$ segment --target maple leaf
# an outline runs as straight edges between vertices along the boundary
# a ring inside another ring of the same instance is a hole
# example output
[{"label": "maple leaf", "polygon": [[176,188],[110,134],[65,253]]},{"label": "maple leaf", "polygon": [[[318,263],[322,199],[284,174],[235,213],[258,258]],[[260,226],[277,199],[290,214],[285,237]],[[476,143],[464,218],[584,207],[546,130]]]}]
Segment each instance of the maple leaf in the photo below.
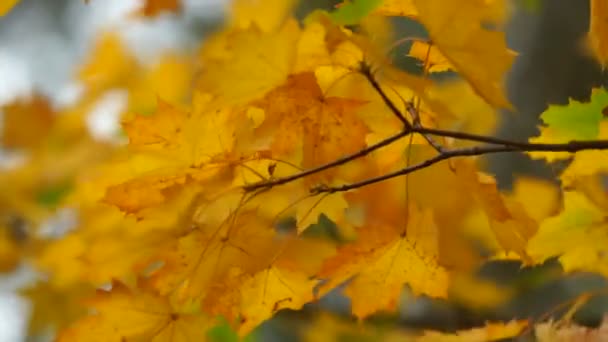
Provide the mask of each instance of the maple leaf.
[{"label": "maple leaf", "polygon": [[238,214],[236,212],[227,217],[217,226],[202,226],[177,240],[173,248],[160,257],[165,261],[165,266],[153,274],[153,284],[161,293],[165,294],[180,289],[183,297],[204,298],[213,282],[220,282],[229,275],[231,268],[237,267],[246,273],[253,273],[264,267],[265,262],[277,247],[272,228],[253,212]]},{"label": "maple leaf", "polygon": [[313,73],[308,72],[290,76],[286,84],[277,88],[266,95],[264,99],[254,102],[255,106],[265,110],[265,120],[256,130],[261,136],[275,135],[270,149],[280,158],[292,152],[294,148],[301,146],[303,154],[302,165],[306,168],[310,168],[330,162],[344,155],[358,151],[366,146],[365,136],[369,132],[363,121],[356,116],[353,111],[363,103],[357,100],[333,97],[324,97]]},{"label": "maple leaf", "polygon": [[231,9],[228,15],[228,25],[233,28],[246,29],[250,28],[254,26],[264,32],[274,32],[279,29],[286,21],[288,21],[297,1],[293,0],[266,0],[262,3],[254,0],[234,0],[231,5]]},{"label": "maple leaf", "polygon": [[67,286],[56,286],[51,283],[40,281],[19,291],[21,295],[29,300],[31,304],[31,312],[29,317],[28,328],[30,332],[36,334],[43,333],[50,328],[54,330],[63,329],[82,316],[86,313],[82,303],[86,298],[90,298],[96,290],[85,284],[78,284]]},{"label": "maple leaf", "polygon": [[[135,113],[144,114],[153,113],[156,108],[159,98],[168,103],[175,104],[187,103],[191,94],[191,88],[193,76],[193,67],[191,59],[186,57],[173,54],[168,54],[161,57],[159,61],[142,72],[142,75],[132,82],[126,84],[129,95],[128,104],[129,113]],[[123,115],[123,119],[128,118]]]},{"label": "maple leaf", "polygon": [[487,323],[484,327],[469,329],[471,330],[462,330],[455,333],[443,333],[428,331],[422,336],[415,340],[418,342],[473,342],[497,341],[507,339],[516,338],[528,326],[528,322],[524,320],[518,321],[511,321],[507,323]]},{"label": "maple leaf", "polygon": [[491,176],[481,173],[477,173],[477,183],[473,185],[475,194],[488,218],[490,226],[496,237],[500,245],[507,251],[515,251],[525,262],[532,262],[526,252],[526,246],[528,241],[536,232],[538,228],[537,222],[530,217],[523,206],[515,201],[504,197],[498,190],[496,180]]},{"label": "maple leaf", "polygon": [[[600,127],[600,123],[603,118],[602,112],[608,105],[608,91],[596,89],[592,93],[590,101],[582,103],[575,100],[570,100],[568,105],[552,105],[540,115],[545,125],[541,127],[541,135],[530,139],[531,142],[544,143],[563,143],[575,140],[592,140],[598,138]],[[563,152],[558,153],[550,152],[530,152],[529,155],[533,158],[543,158],[549,162],[570,157],[571,153]]]},{"label": "maple leaf", "polygon": [[407,234],[400,233],[399,229],[375,226],[361,229],[356,244],[345,246],[339,250],[336,256],[328,259],[318,277],[328,280],[318,288],[320,296],[353,277],[352,281],[346,285],[345,293],[351,300],[353,314],[360,318],[364,318],[380,310],[395,310],[403,285],[408,284],[414,293],[443,298],[447,296],[448,274],[444,268],[437,264],[438,249],[437,244],[437,229],[429,212],[420,213],[412,208],[407,227]]},{"label": "maple leaf", "polygon": [[232,182],[234,168],[243,160],[230,153],[236,143],[235,134],[238,125],[248,126],[248,121],[244,120],[234,123],[234,112],[228,109],[215,109],[209,105],[209,97],[201,95],[202,99],[196,103],[192,113],[181,110],[160,101],[156,114],[147,117],[139,116],[124,123],[134,154],[130,160],[126,161],[132,173],[131,177],[121,183],[108,187],[103,201],[116,205],[127,213],[136,213],[145,208],[154,206],[164,202],[167,198],[180,192],[189,184],[207,184],[207,192],[222,191]]},{"label": "maple leaf", "polygon": [[235,29],[209,39],[202,53],[202,61],[204,68],[200,76],[198,85],[201,91],[214,95],[220,100],[230,104],[243,104],[260,97],[270,90],[283,83],[291,71],[295,62],[296,45],[300,32],[298,24],[294,19],[288,19],[278,30],[267,33],[262,31],[256,26],[251,26],[246,29]]},{"label": "maple leaf", "polygon": [[608,266],[606,258],[606,243],[608,243],[608,237],[606,233],[605,210],[598,207],[583,194],[575,191],[566,191],[564,195],[564,209],[556,216],[548,218],[541,223],[538,233],[529,241],[527,251],[534,260],[539,263],[557,255],[565,271],[570,272],[578,270],[584,270],[608,275]]},{"label": "maple leaf", "polygon": [[78,73],[79,79],[93,92],[99,92],[114,87],[118,87],[135,75],[134,70],[138,70],[136,61],[118,34],[114,32],[105,32],[97,39],[90,55],[89,59],[80,69]]},{"label": "maple leaf", "polygon": [[[605,173],[608,169],[608,164],[606,161],[606,151],[598,150],[589,150],[576,153],[572,161],[560,176],[564,188],[572,187],[581,180],[591,176]],[[599,124],[599,131],[598,138],[604,139],[608,138],[608,121],[603,120]]]},{"label": "maple leaf", "polygon": [[418,11],[414,4],[413,0],[384,0],[380,6],[374,12],[382,15],[393,16],[401,16],[414,18],[414,19],[418,17]]},{"label": "maple leaf", "polygon": [[409,56],[420,60],[423,64],[428,66],[428,72],[442,72],[454,69],[446,57],[442,55],[438,48],[430,44],[418,41],[414,41],[410,47]]},{"label": "maple leaf", "polygon": [[168,298],[160,296],[151,289],[144,285],[135,291],[118,282],[113,282],[111,291],[98,290],[97,294],[90,302],[90,306],[96,310],[96,314],[79,320],[59,335],[58,341],[78,341],[82,340],[93,341],[169,341],[173,342],[202,341],[206,340],[206,330],[215,322],[205,316],[184,306],[172,304]]},{"label": "maple leaf", "polygon": [[590,26],[588,34],[588,39],[592,50],[595,56],[602,66],[605,67],[608,63],[608,26],[607,21],[608,6],[605,1],[599,0],[590,0],[591,13],[590,20]]},{"label": "maple leaf", "polygon": [[313,290],[319,281],[314,279],[310,279],[310,276],[301,271],[273,265],[255,274],[244,281],[240,289],[242,298],[242,312],[241,324],[239,330],[240,335],[245,335],[262,322],[269,318],[276,312],[283,309],[289,309],[298,310],[305,304],[313,300],[314,297]]},{"label": "maple leaf", "polygon": [[[463,1],[425,0],[413,0],[419,14],[418,19],[426,28],[433,43],[451,63],[461,76],[468,80],[476,91],[490,104],[499,107],[507,108],[512,107],[505,96],[504,85],[505,77],[514,59],[514,55],[507,47],[504,34],[494,29],[486,29],[487,25],[493,25],[499,23],[502,18],[501,10],[505,8],[502,1],[469,0]],[[452,20],[456,16],[459,20]]]}]

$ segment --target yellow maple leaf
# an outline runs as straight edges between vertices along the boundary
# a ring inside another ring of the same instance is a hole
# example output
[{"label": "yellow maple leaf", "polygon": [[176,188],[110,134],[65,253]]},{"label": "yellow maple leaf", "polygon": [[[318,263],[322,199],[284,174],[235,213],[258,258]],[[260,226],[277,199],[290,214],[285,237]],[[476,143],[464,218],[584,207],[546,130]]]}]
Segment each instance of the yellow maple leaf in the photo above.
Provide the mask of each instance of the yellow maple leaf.
[{"label": "yellow maple leaf", "polygon": [[[510,68],[514,58],[514,53],[507,48],[504,34],[494,29],[485,29],[487,25],[500,24],[501,12],[504,8],[503,1],[470,0],[462,1],[428,0],[413,0],[419,14],[418,20],[426,27],[433,43],[451,63],[463,78],[468,80],[476,91],[490,104],[499,107],[508,108],[512,106],[505,96],[504,85],[506,73]],[[460,20],[453,20],[456,16]]]},{"label": "yellow maple leaf", "polygon": [[[499,192],[495,178],[487,174],[480,172],[475,172],[471,173],[470,165],[461,164],[460,172],[463,176],[463,180],[470,176],[469,184],[474,195],[477,199],[479,205],[486,214],[488,219],[489,225],[493,232],[498,242],[505,251],[515,251],[526,263],[531,261],[526,252],[526,246],[528,241],[536,232],[538,228],[538,223],[530,217],[523,206],[515,200],[508,198]],[[469,172],[469,176],[465,175]]]},{"label": "yellow maple leaf", "polygon": [[418,342],[483,342],[496,341],[514,338],[524,331],[528,324],[527,320],[520,320],[518,321],[512,321],[505,323],[487,323],[484,327],[469,329],[471,330],[461,330],[455,333],[443,333],[427,331],[425,335],[415,340]]},{"label": "yellow maple leaf", "polygon": [[367,227],[361,231],[356,242],[339,250],[336,256],[328,259],[318,277],[328,280],[318,288],[321,296],[354,276],[354,279],[345,287],[345,294],[351,298],[353,314],[360,318],[364,318],[380,310],[395,310],[404,285],[409,285],[414,293],[443,298],[447,297],[448,281],[448,272],[437,263],[438,250],[437,241],[437,228],[429,212],[420,213],[412,208],[407,227],[407,234],[401,234],[397,228]]},{"label": "yellow maple leaf", "polygon": [[255,26],[265,32],[271,32],[280,28],[290,17],[292,11],[297,2],[294,0],[266,0],[262,3],[256,0],[237,0],[232,2],[229,13],[228,24],[237,28],[246,29],[251,26]]},{"label": "yellow maple leaf", "polygon": [[432,73],[433,72],[442,72],[447,71],[453,69],[453,68],[448,59],[444,56],[442,54],[437,47],[427,43],[419,41],[415,41],[410,48],[409,56],[417,59],[422,62],[422,65],[428,66],[427,70]]},{"label": "yellow maple leaf", "polygon": [[381,5],[376,8],[374,12],[378,14],[390,16],[402,16],[414,18],[417,18],[418,14],[418,11],[414,4],[413,0],[384,0]]},{"label": "yellow maple leaf", "polygon": [[587,198],[584,194],[576,191],[566,191],[564,195],[564,209],[556,216],[548,218],[541,223],[538,233],[529,241],[527,251],[535,262],[541,263],[549,258],[557,256],[565,271],[569,272],[582,270],[600,273],[604,275],[608,275],[608,260],[606,256],[606,247],[608,243],[607,225],[605,221],[605,211]]},{"label": "yellow maple leaf", "polygon": [[31,334],[42,334],[50,329],[54,331],[63,329],[82,316],[86,313],[86,308],[83,307],[82,302],[86,299],[91,297],[95,293],[95,289],[85,284],[77,284],[66,287],[58,287],[51,283],[43,281],[40,281],[20,290],[20,294],[29,300],[31,305],[28,327]]},{"label": "yellow maple leaf", "polygon": [[279,267],[273,265],[257,273],[245,280],[240,288],[242,299],[241,324],[239,328],[239,334],[245,335],[262,322],[269,318],[276,312],[283,309],[289,309],[298,310],[305,304],[313,300],[314,297],[313,290],[319,281],[314,279],[310,279],[310,276],[303,272],[283,267]]},{"label": "yellow maple leaf", "polygon": [[140,77],[132,83],[127,84],[129,95],[129,111],[144,114],[153,113],[157,103],[157,98],[172,104],[178,104],[185,103],[187,98],[191,93],[191,89],[193,74],[193,67],[190,59],[172,54],[167,54],[151,66],[145,69]]},{"label": "yellow maple leaf", "polygon": [[602,66],[605,67],[608,63],[608,4],[602,0],[590,0],[591,13],[590,20],[590,26],[588,35],[588,39],[592,50],[595,56]]},{"label": "yellow maple leaf", "polygon": [[229,104],[242,104],[262,96],[268,91],[283,83],[291,71],[295,62],[296,46],[300,31],[298,24],[295,20],[289,19],[278,30],[268,33],[263,32],[257,26],[251,26],[247,29],[235,29],[210,38],[201,53],[203,66],[198,84],[199,90],[215,95],[219,100]]},{"label": "yellow maple leaf", "polygon": [[122,283],[114,282],[110,291],[99,290],[96,296],[90,301],[90,305],[96,310],[96,314],[81,319],[68,328],[62,331],[58,338],[59,342],[84,341],[128,341],[177,342],[202,341],[206,340],[206,330],[213,324],[213,320],[198,312],[191,310],[184,306],[172,304],[168,298],[160,296],[151,289],[144,286],[132,291]]},{"label": "yellow maple leaf", "polygon": [[81,81],[93,92],[99,92],[112,87],[118,87],[137,74],[134,70],[138,70],[137,63],[118,34],[114,32],[104,32],[97,40],[90,54],[89,60],[80,68],[78,76]]},{"label": "yellow maple leaf", "polygon": [[203,298],[208,294],[209,288],[214,282],[220,282],[229,275],[232,268],[237,267],[247,274],[253,273],[262,268],[277,248],[277,242],[273,239],[274,234],[273,228],[253,212],[247,212],[238,214],[236,209],[218,225],[201,226],[177,240],[172,249],[161,255],[166,265],[153,274],[153,284],[162,293],[168,293],[179,290],[183,298]]},{"label": "yellow maple leaf", "polygon": [[[228,109],[209,107],[209,98],[201,95],[204,99],[197,100],[192,113],[181,110],[160,101],[156,114],[148,117],[137,116],[124,124],[131,143],[133,154],[124,168],[128,173],[121,183],[108,187],[104,199],[108,203],[114,204],[126,212],[135,213],[145,208],[157,205],[163,202],[169,197],[178,193],[189,184],[207,184],[207,192],[224,191],[233,179],[233,168],[240,166],[245,159],[230,153],[236,143],[237,126],[248,127],[250,121],[244,120],[236,121],[235,113]],[[253,160],[259,158],[252,155]]]}]

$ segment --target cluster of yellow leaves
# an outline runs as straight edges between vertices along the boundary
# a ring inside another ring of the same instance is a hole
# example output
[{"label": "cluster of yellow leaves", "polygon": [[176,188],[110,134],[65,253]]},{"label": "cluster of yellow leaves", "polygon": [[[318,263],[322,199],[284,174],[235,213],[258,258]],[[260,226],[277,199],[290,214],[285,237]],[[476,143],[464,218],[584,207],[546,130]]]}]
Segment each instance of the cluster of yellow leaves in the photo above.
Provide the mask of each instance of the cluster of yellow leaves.
[{"label": "cluster of yellow leaves", "polygon": [[[444,163],[419,175],[415,184],[457,185],[479,200],[454,208],[452,203],[434,201],[431,189],[420,186],[406,187],[402,178],[345,194],[339,193],[312,196],[310,188],[365,179],[406,165],[408,157],[424,159],[431,151],[422,138],[414,140],[415,147],[404,142],[347,164],[261,191],[243,191],[254,182],[266,182],[329,163],[400,131],[400,122],[387,109],[378,93],[357,70],[373,51],[364,37],[331,23],[323,14],[313,14],[302,26],[289,15],[290,6],[274,7],[268,17],[252,17],[249,1],[237,1],[227,28],[208,39],[199,53],[202,67],[190,106],[178,107],[160,99],[153,115],[127,117],[122,124],[130,143],[125,154],[103,169],[76,198],[102,201],[129,215],[125,218],[77,230],[62,241],[66,244],[48,252],[40,263],[60,276],[60,266],[76,256],[80,264],[71,266],[64,279],[86,279],[98,284],[114,279],[128,280],[132,271],[150,280],[147,286],[161,297],[198,304],[206,317],[221,315],[230,320],[242,336],[283,308],[298,309],[352,278],[344,293],[351,298],[353,314],[361,318],[382,310],[396,310],[402,288],[408,284],[415,294],[446,298],[451,278],[441,260],[471,246],[463,240],[442,251],[441,244],[458,235],[468,211],[483,207],[490,221],[513,226],[517,235],[497,238],[504,247],[525,255],[523,246],[530,234],[525,213],[506,204],[488,175],[482,185],[473,163],[460,161],[455,164]],[[499,33],[488,33],[486,52],[501,54],[502,68],[482,79],[469,52],[470,36],[477,34],[497,6],[493,3],[470,15],[477,26],[462,34],[461,43],[449,45],[440,41],[438,49],[473,87],[462,93],[474,103],[479,96],[494,106],[508,105],[496,95],[512,57]],[[397,90],[387,95],[397,104],[400,97],[416,94],[424,99],[422,122],[450,127],[470,120],[466,113],[457,118],[436,109],[451,107],[437,95],[442,91],[426,80],[388,68],[386,74],[378,75],[381,86]],[[355,240],[336,250],[332,242],[304,235],[310,224],[316,224],[321,213],[337,225],[343,238]],[[421,1],[419,19],[432,33],[442,37],[450,22],[432,13],[436,10]],[[293,232],[278,232],[277,225],[289,224],[288,217],[296,219]],[[127,65],[113,65],[118,79]],[[471,127],[481,131],[493,128],[491,124]],[[481,261],[472,256],[468,263]],[[467,103],[457,105],[466,111]]]},{"label": "cluster of yellow leaves", "polygon": [[505,323],[488,323],[484,326],[455,332],[456,333],[443,333],[431,331],[427,331],[422,334],[405,330],[401,331],[390,330],[377,327],[360,324],[353,324],[352,322],[342,321],[332,316],[324,314],[318,317],[308,329],[304,337],[306,341],[314,342],[319,341],[339,341],[356,335],[360,341],[405,341],[428,342],[479,342],[496,341],[514,338],[521,334],[526,328],[528,324],[527,321],[513,321]]},{"label": "cluster of yellow leaves", "polygon": [[[494,177],[479,170],[475,158],[446,160],[412,174],[344,192],[315,192],[333,186],[366,180],[430,159],[436,152],[421,135],[402,139],[357,159],[299,177],[299,173],[326,165],[402,131],[402,123],[386,105],[387,98],[411,120],[403,102],[414,99],[423,125],[490,135],[496,124],[494,109],[511,107],[504,94],[504,78],[514,58],[500,29],[507,15],[505,0],[441,0],[381,1],[371,15],[376,27],[390,27],[386,16],[405,16],[425,26],[430,40],[413,42],[409,55],[423,64],[422,75],[409,74],[392,67],[382,54],[392,38],[388,29],[378,41],[334,23],[325,13],[315,12],[299,23],[291,14],[295,2],[237,0],[224,28],[207,39],[195,59],[167,55],[151,66],[140,65],[115,33],[103,33],[77,77],[87,88],[80,102],[59,116],[41,98],[5,107],[3,145],[30,153],[25,165],[0,175],[0,181],[10,187],[9,195],[0,192],[1,228],[15,212],[36,227],[51,214],[40,205],[32,205],[37,189],[73,183],[62,203],[78,211],[77,227],[58,239],[47,240],[34,233],[35,253],[18,243],[9,233],[0,235],[0,247],[6,246],[8,261],[0,268],[11,269],[23,254],[48,277],[48,284],[32,288],[28,294],[39,303],[34,310],[37,321],[50,316],[40,308],[63,291],[71,291],[69,320],[84,310],[75,304],[103,285],[88,303],[92,311],[59,334],[59,341],[197,341],[206,339],[206,330],[222,315],[242,337],[282,309],[298,310],[343,285],[354,315],[361,319],[382,311],[396,311],[406,285],[414,295],[453,299],[472,308],[503,304],[511,294],[471,276],[470,271],[487,259],[479,245],[496,258],[514,258],[531,265],[558,255],[565,269],[594,271],[608,275],[605,257],[608,243],[604,221],[608,198],[593,185],[603,164],[584,174],[585,167],[595,155],[579,155],[561,179],[575,190],[563,193],[564,208],[559,210],[559,189],[545,181],[521,178],[511,193],[501,193]],[[127,146],[94,140],[86,128],[86,115],[102,95],[120,88],[129,95],[121,123]],[[566,142],[571,139],[603,137],[602,113],[606,94],[597,92],[576,129],[570,127],[572,113],[549,112],[539,141]],[[417,337],[423,341],[481,341],[517,336],[527,324],[514,321],[451,334],[428,333]],[[143,13],[152,16],[166,10],[179,11],[180,1],[146,1]],[[313,236],[311,227],[323,229],[323,218],[337,225],[336,239]],[[431,82],[427,73],[456,72],[461,78],[442,83]],[[373,77],[386,99],[363,73],[367,65],[373,66]],[[444,146],[457,147],[464,143],[441,139]],[[55,327],[63,328],[64,316],[54,318]]]}]

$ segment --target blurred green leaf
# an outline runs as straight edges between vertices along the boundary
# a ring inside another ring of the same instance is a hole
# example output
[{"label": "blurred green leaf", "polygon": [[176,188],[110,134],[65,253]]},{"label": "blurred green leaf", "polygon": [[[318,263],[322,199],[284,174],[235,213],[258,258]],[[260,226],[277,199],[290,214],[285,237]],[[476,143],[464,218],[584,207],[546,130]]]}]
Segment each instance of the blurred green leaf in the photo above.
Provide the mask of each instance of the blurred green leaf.
[{"label": "blurred green leaf", "polygon": [[47,187],[42,188],[36,195],[36,202],[41,205],[52,208],[57,206],[66,195],[73,189],[73,184],[70,180],[65,182],[51,185]]},{"label": "blurred green leaf", "polygon": [[382,3],[382,0],[353,0],[342,3],[339,8],[329,14],[331,18],[336,24],[343,25],[353,25],[357,24],[366,16]]},{"label": "blurred green leaf", "polygon": [[207,336],[210,341],[217,342],[241,342],[239,341],[248,342],[255,342],[255,338],[254,334],[251,334],[242,339],[240,339],[238,335],[224,318],[219,318],[220,323],[212,328],[207,332]]}]

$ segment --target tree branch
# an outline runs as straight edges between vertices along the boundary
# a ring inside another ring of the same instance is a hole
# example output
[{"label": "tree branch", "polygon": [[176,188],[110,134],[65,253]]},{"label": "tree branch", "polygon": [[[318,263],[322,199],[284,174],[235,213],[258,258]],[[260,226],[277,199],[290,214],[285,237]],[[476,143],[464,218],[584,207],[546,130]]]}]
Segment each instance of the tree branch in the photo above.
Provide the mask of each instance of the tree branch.
[{"label": "tree branch", "polygon": [[[507,140],[494,137],[434,128],[428,128],[421,125],[418,111],[410,101],[405,103],[406,109],[412,118],[413,122],[408,121],[386,94],[374,77],[368,64],[361,62],[360,71],[366,78],[381,97],[384,103],[389,109],[404,125],[403,130],[377,143],[351,154],[311,169],[299,172],[289,176],[260,181],[244,186],[243,190],[247,192],[262,191],[331,169],[367,155],[400,139],[414,133],[423,135],[428,142],[439,154],[419,163],[390,173],[371,178],[358,182],[337,186],[320,185],[309,190],[313,194],[342,192],[351,190],[407,174],[430,166],[441,161],[462,156],[473,156],[496,153],[521,151],[526,152],[568,152],[573,153],[583,150],[608,149],[608,140],[575,141],[553,144],[520,142]],[[453,149],[447,149],[434,140],[433,136],[479,142],[487,145]]]},{"label": "tree branch", "polygon": [[270,188],[274,186],[281,185],[311,175],[336,167],[365,156],[372,152],[388,145],[412,133],[407,130],[401,132],[391,136],[375,144],[369,146],[352,154],[343,157],[334,161],[311,169],[296,173],[290,176],[282,177],[258,182],[247,185],[242,188],[246,192],[255,191],[264,188]]},{"label": "tree branch", "polygon": [[367,80],[380,96],[385,104],[390,110],[393,114],[396,117],[402,122],[406,131],[410,130],[412,127],[412,125],[405,117],[392,101],[390,100],[373,75],[370,65],[365,62],[366,61],[361,61],[359,67],[359,71]]},{"label": "tree branch", "polygon": [[358,182],[332,187],[324,185],[320,185],[310,190],[311,194],[343,192],[355,189],[411,173],[418,170],[428,167],[441,161],[456,157],[467,156],[475,156],[495,153],[521,151],[532,152],[544,151],[555,152],[567,152],[574,153],[582,150],[603,149],[608,149],[608,140],[597,140],[593,141],[573,141],[563,144],[521,144],[517,143],[512,145],[494,146],[476,146],[468,148],[455,149],[446,151],[421,162],[387,174],[371,178]]}]

